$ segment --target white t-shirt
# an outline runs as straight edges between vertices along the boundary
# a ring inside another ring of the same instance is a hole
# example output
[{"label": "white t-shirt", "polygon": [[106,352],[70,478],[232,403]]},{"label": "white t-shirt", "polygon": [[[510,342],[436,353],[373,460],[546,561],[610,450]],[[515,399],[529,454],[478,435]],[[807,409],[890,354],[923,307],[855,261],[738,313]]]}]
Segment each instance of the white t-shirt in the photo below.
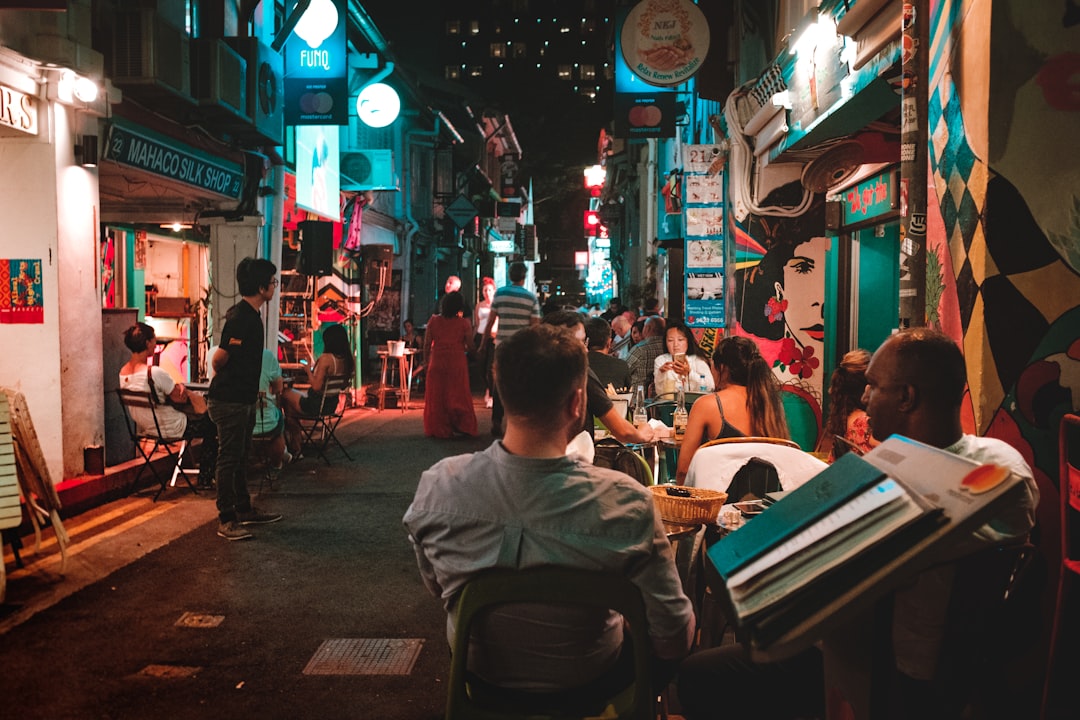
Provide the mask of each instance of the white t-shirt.
[{"label": "white t-shirt", "polygon": [[[176,384],[166,371],[159,367],[154,366],[150,368],[159,404],[156,408],[156,414],[161,433],[165,437],[182,437],[186,429],[187,419],[184,413],[167,404],[165,399],[173,390]],[[157,435],[152,411],[147,408],[132,407],[129,411],[141,434]],[[146,372],[141,369],[133,374],[119,374],[120,388],[142,392],[150,391]]]}]

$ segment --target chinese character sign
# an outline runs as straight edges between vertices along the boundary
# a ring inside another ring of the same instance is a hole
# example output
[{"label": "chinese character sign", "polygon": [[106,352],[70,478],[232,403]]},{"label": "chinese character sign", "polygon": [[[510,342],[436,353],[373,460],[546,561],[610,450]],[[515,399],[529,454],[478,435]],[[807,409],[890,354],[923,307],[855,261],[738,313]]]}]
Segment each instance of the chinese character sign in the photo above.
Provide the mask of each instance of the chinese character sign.
[{"label": "chinese character sign", "polygon": [[42,287],[42,265],[40,259],[0,259],[0,281],[5,289],[0,293],[0,324],[40,324],[44,322]]}]

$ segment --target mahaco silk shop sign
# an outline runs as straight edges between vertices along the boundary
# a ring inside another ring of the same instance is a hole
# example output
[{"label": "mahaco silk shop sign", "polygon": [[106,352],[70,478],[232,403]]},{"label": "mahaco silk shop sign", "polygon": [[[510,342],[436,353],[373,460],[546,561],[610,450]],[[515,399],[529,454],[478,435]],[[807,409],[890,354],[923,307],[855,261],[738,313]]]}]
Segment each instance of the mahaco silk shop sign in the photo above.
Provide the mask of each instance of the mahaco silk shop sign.
[{"label": "mahaco silk shop sign", "polygon": [[710,39],[708,24],[703,13],[691,0],[642,0],[629,12],[621,30],[621,49],[625,61],[633,73],[649,84],[657,86],[672,86],[685,82],[699,70],[708,52]]},{"label": "mahaco silk shop sign", "polygon": [[184,144],[157,134],[144,128],[138,128],[114,121],[110,127],[105,147],[104,159],[152,173],[213,193],[234,199],[240,199],[243,183],[243,168],[238,164],[211,156]]}]

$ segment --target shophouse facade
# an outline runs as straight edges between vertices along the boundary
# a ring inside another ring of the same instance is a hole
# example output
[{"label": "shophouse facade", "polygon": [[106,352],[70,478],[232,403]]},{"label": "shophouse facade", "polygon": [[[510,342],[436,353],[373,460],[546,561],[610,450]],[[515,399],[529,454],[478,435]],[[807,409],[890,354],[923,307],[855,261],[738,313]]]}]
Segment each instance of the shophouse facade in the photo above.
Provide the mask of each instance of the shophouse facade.
[{"label": "shophouse facade", "polygon": [[[282,270],[281,300],[265,309],[267,346],[279,348],[285,361],[318,351],[318,329],[324,322],[342,322],[351,327],[362,369],[373,343],[397,336],[403,316],[431,309],[443,234],[461,248],[459,233],[443,233],[444,208],[456,195],[459,172],[487,157],[482,133],[470,163],[453,151],[464,139],[437,104],[422,93],[359,2],[334,2],[347,41],[347,112],[340,125],[323,128],[339,159],[339,185],[318,207],[302,190],[313,169],[312,145],[287,119],[283,49],[299,17],[280,4],[235,2],[201,4],[73,0],[50,10],[0,10],[0,185],[0,207],[10,219],[3,241],[3,342],[11,351],[0,359],[1,382],[25,394],[54,484],[84,474],[86,460],[102,450],[109,465],[134,457],[114,392],[118,367],[126,358],[121,332],[137,319],[152,323],[166,343],[157,360],[181,381],[205,378],[205,358],[236,295],[233,270],[242,256],[267,257]],[[354,108],[364,89],[378,82],[393,88],[400,102],[400,117],[386,125],[365,122]],[[83,96],[80,78],[97,88],[97,97]],[[452,267],[462,269],[467,259],[459,253]],[[432,288],[418,291],[418,276]]]}]

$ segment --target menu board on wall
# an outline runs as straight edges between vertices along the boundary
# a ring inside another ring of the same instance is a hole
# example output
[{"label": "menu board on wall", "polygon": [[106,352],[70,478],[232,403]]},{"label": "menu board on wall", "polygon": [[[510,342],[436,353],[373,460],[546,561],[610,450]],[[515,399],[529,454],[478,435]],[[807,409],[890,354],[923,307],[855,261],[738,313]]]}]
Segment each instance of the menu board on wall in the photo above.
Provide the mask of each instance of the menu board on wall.
[{"label": "menu board on wall", "polygon": [[716,145],[689,145],[684,150],[685,253],[686,269],[684,276],[685,318],[687,325],[694,328],[725,327],[725,268],[726,246],[724,194],[725,173],[721,169],[723,157],[722,149]]},{"label": "menu board on wall", "polygon": [[3,288],[0,292],[0,324],[42,324],[44,320],[44,309],[42,293],[42,261],[38,259],[0,259],[0,282]]}]

